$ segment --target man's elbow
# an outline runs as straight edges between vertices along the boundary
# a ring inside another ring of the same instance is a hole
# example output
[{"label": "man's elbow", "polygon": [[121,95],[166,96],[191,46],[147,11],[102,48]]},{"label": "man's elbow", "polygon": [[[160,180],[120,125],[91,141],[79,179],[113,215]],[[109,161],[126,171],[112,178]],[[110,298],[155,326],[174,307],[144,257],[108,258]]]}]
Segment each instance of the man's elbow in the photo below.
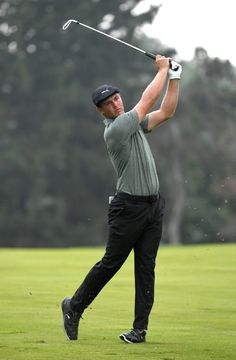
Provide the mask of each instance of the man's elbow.
[{"label": "man's elbow", "polygon": [[166,120],[168,120],[172,118],[175,114],[175,109],[171,111],[172,110],[169,110],[163,111],[163,118]]}]

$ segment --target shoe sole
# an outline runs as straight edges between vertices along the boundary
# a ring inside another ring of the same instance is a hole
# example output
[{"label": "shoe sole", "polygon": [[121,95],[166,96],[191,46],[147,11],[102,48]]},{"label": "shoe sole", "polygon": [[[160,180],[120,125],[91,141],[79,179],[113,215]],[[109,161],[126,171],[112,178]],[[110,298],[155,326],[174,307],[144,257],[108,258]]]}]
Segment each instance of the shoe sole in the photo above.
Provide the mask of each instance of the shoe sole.
[{"label": "shoe sole", "polygon": [[124,334],[122,334],[118,337],[120,337],[120,339],[127,343],[131,344],[135,344],[134,343],[127,339]]},{"label": "shoe sole", "polygon": [[118,337],[120,337],[120,339],[129,344],[137,344],[141,343],[146,342],[146,339],[143,340],[138,342],[133,342],[129,340],[128,339],[125,335],[126,334],[122,334]]},{"label": "shoe sole", "polygon": [[63,331],[68,341],[72,341],[68,336],[66,330],[65,331],[64,321],[62,321],[62,325]]},{"label": "shoe sole", "polygon": [[67,340],[69,341],[73,341],[78,339],[70,339],[66,331],[64,323],[64,320],[62,320],[62,325],[61,323],[63,330],[63,331]]}]

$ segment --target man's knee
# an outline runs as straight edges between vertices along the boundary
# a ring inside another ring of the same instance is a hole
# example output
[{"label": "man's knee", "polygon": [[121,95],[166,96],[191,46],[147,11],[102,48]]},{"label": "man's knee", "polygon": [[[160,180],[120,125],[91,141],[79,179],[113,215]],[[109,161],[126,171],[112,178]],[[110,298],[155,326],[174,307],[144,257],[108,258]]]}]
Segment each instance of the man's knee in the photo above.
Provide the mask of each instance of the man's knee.
[{"label": "man's knee", "polygon": [[116,272],[122,266],[125,261],[127,257],[128,256],[110,255],[105,254],[104,256],[98,265],[98,266],[111,271],[112,270]]}]

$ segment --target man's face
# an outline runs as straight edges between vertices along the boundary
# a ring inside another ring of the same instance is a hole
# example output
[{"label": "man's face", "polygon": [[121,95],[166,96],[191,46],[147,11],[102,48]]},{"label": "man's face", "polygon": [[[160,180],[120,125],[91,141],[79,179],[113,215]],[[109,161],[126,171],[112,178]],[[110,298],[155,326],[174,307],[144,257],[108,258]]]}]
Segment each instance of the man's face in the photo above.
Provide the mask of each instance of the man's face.
[{"label": "man's face", "polygon": [[120,115],[124,113],[124,107],[122,99],[119,93],[115,93],[102,102],[102,104],[98,107],[98,111],[107,118],[113,119]]}]

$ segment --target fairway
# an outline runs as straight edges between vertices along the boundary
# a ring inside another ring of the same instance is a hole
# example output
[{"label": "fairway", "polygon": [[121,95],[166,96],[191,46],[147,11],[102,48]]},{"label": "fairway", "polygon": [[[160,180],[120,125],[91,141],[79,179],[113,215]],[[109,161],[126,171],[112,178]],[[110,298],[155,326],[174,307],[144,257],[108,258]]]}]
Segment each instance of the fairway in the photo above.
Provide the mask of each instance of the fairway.
[{"label": "fairway", "polygon": [[89,269],[103,254],[103,248],[49,249],[0,249],[0,272],[1,276],[0,289],[1,308],[0,327],[0,360],[53,360],[76,359],[84,360],[125,359],[131,360],[138,359],[181,360],[235,359],[236,349],[236,292],[235,288],[236,272],[236,245],[215,245],[176,247],[161,247],[158,255],[156,277],[156,299],[151,316],[146,343],[134,345],[125,344],[118,338],[119,334],[132,327],[134,290],[133,281],[133,255],[131,255],[121,270],[102,291],[85,313],[80,326],[79,341],[70,342],[66,340],[62,331],[60,302],[66,296],[71,296]]}]

